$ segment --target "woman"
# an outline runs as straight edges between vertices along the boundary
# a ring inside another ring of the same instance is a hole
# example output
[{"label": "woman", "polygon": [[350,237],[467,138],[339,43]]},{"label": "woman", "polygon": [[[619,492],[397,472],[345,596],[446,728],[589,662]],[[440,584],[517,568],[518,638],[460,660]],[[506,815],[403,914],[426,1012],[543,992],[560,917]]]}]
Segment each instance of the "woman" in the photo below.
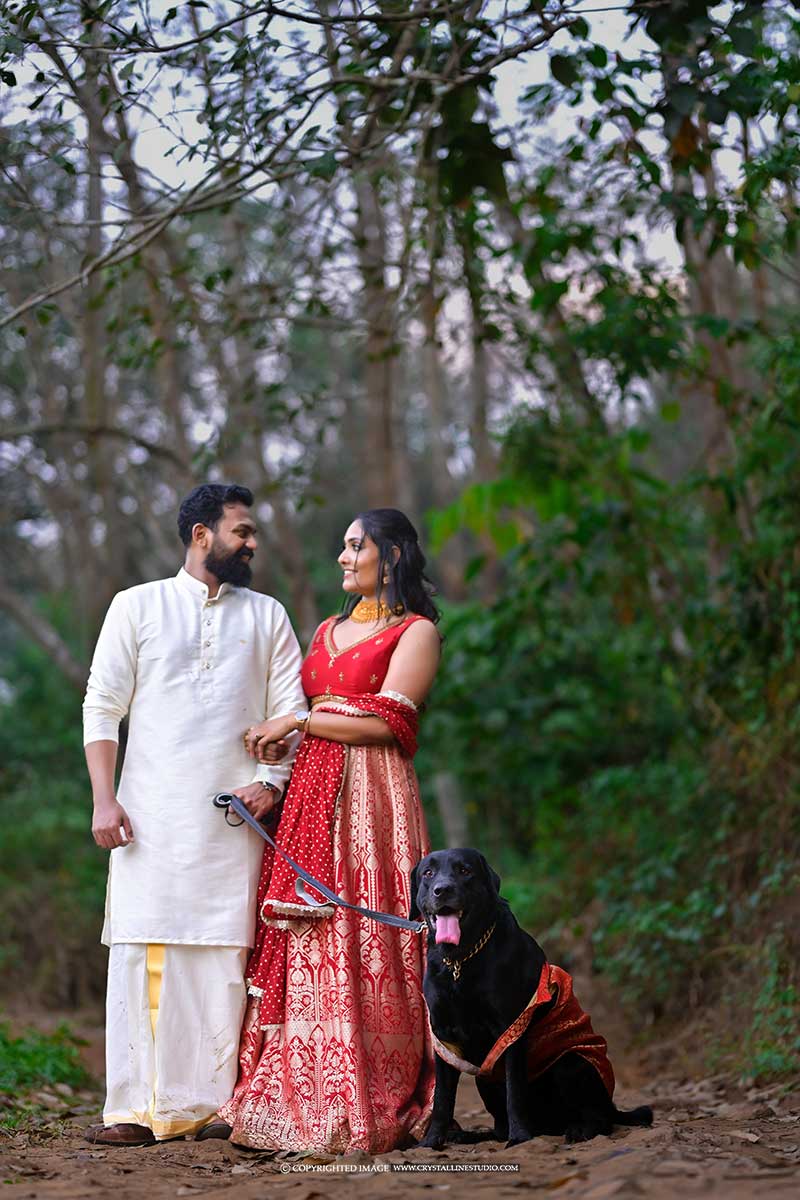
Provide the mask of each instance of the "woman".
[{"label": "woman", "polygon": [[[247,974],[249,998],[241,1042],[239,1080],[233,1097],[219,1114],[232,1128],[232,1141],[253,1147],[345,1153],[357,1149],[377,1153],[407,1144],[424,1132],[430,1113],[434,1074],[422,994],[423,952],[421,937],[330,906],[312,909],[295,895],[293,871],[267,847],[257,902],[261,918]],[[303,733],[276,840],[286,853],[348,901],[377,910],[408,915],[410,870],[429,847],[412,761],[419,707],[430,689],[439,662],[440,640],[416,531],[406,517],[395,509],[374,509],[359,515],[347,529],[339,560],[347,599],[342,617],[325,620],[315,634],[301,673],[312,711],[275,718],[249,730],[245,737],[254,756],[263,760],[276,752],[267,750],[299,728]]]}]

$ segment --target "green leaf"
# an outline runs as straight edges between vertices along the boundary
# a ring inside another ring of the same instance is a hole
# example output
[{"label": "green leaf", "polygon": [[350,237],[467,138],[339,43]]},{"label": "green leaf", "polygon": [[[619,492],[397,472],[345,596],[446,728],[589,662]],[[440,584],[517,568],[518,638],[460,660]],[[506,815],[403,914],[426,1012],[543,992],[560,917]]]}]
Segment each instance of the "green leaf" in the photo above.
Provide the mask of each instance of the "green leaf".
[{"label": "green leaf", "polygon": [[442,121],[446,131],[446,140],[451,140],[447,135],[450,131],[457,134],[467,125],[471,123],[477,110],[479,99],[476,85],[457,89],[446,96],[442,104]]},{"label": "green leaf", "polygon": [[68,174],[74,176],[77,174],[76,168],[73,163],[68,160],[62,154],[58,153],[52,156],[52,160],[64,170]]},{"label": "green leaf", "polygon": [[614,88],[611,78],[604,76],[596,80],[593,87],[593,94],[598,103],[604,103],[613,97],[614,93]]},{"label": "green leaf", "polygon": [[466,582],[470,582],[478,576],[485,566],[487,562],[487,554],[480,554],[471,558],[464,569],[464,578]]},{"label": "green leaf", "polygon": [[679,83],[669,89],[667,96],[668,103],[674,110],[684,116],[689,115],[694,109],[698,100],[698,89],[692,85],[685,83]]},{"label": "green leaf", "polygon": [[753,58],[757,55],[759,43],[753,27],[741,24],[731,24],[727,31],[728,36],[735,52],[745,57]]},{"label": "green leaf", "polygon": [[567,87],[571,87],[579,80],[580,76],[575,57],[561,54],[555,54],[550,57],[550,67],[552,75],[558,82]]},{"label": "green leaf", "polygon": [[651,439],[650,433],[644,430],[633,428],[628,431],[628,439],[632,450],[637,453],[641,453],[649,446]]},{"label": "green leaf", "polygon": [[304,164],[310,175],[324,180],[328,180],[332,179],[336,172],[338,165],[334,151],[328,151],[323,154],[313,159],[305,160]]},{"label": "green leaf", "polygon": [[48,302],[40,305],[35,311],[36,320],[40,325],[44,326],[48,325],[56,314],[57,310],[54,304]]},{"label": "green leaf", "polygon": [[709,122],[723,125],[727,119],[729,114],[729,107],[723,96],[715,94],[708,94],[703,97],[703,107],[706,118]]}]

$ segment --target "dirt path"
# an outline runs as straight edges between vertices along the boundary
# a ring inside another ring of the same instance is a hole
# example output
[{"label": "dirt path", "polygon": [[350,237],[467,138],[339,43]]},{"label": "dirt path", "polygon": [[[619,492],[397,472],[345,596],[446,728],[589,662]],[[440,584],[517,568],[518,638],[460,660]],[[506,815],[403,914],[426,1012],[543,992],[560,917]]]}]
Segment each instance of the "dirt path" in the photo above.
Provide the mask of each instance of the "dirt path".
[{"label": "dirt path", "polygon": [[[98,1096],[43,1093],[53,1108],[53,1117],[35,1131],[3,1136],[0,1142],[0,1176],[5,1200],[104,1200],[170,1200],[174,1197],[234,1197],[238,1200],[262,1200],[266,1196],[295,1200],[360,1195],[371,1200],[430,1189],[474,1196],[518,1197],[521,1189],[540,1189],[564,1197],[669,1200],[699,1195],[738,1200],[761,1195],[795,1200],[800,1193],[800,1092],[774,1087],[744,1093],[722,1078],[619,1090],[618,1099],[622,1106],[651,1102],[657,1113],[652,1130],[620,1130],[612,1136],[569,1148],[560,1138],[546,1137],[510,1150],[493,1141],[442,1152],[418,1150],[375,1156],[357,1154],[342,1158],[268,1156],[217,1142],[176,1141],[142,1149],[102,1150],[82,1141],[82,1129],[97,1117]],[[472,1080],[464,1080],[459,1095],[458,1116],[464,1128],[478,1128],[486,1121]],[[458,1173],[442,1170],[443,1166],[459,1167]]]},{"label": "dirt path", "polygon": [[[544,1137],[511,1149],[491,1141],[440,1152],[415,1150],[371,1157],[360,1153],[344,1158],[273,1155],[240,1149],[223,1142],[172,1141],[149,1148],[106,1150],[84,1143],[81,1131],[99,1118],[101,1091],[72,1093],[64,1087],[37,1095],[49,1111],[37,1127],[15,1134],[0,1134],[0,1200],[172,1200],[177,1197],[295,1200],[349,1199],[354,1192],[368,1200],[388,1200],[404,1191],[516,1198],[522,1189],[541,1190],[562,1197],[673,1200],[696,1196],[735,1200],[764,1196],[780,1200],[800,1197],[800,1084],[744,1089],[727,1077],[699,1078],[687,1053],[675,1045],[652,1048],[646,1058],[625,1047],[626,1031],[617,1010],[587,978],[582,994],[592,994],[598,1027],[607,1037],[618,1080],[616,1100],[621,1108],[648,1103],[656,1110],[653,1129],[619,1129],[613,1136],[570,1147],[557,1137]],[[103,1067],[102,1027],[97,1016],[73,1017],[68,1024],[87,1042],[82,1054],[89,1069],[98,1077]],[[489,1123],[473,1081],[463,1076],[456,1113],[464,1129],[486,1128]],[[652,1063],[667,1061],[685,1077],[665,1079]],[[54,1028],[60,1017],[51,1015],[34,1022],[45,1031]]]}]

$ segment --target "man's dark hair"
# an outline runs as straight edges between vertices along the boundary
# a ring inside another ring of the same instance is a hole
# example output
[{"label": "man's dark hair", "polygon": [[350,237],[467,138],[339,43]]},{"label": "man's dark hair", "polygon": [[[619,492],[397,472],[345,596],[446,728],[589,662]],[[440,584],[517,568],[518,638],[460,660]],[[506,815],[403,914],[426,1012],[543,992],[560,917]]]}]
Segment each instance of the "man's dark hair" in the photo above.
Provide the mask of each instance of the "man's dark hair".
[{"label": "man's dark hair", "polygon": [[192,539],[192,529],[195,524],[200,523],[214,531],[223,515],[225,506],[239,503],[251,508],[253,501],[252,492],[246,487],[234,484],[203,484],[194,488],[181,503],[177,520],[180,537],[185,546],[189,546]]}]

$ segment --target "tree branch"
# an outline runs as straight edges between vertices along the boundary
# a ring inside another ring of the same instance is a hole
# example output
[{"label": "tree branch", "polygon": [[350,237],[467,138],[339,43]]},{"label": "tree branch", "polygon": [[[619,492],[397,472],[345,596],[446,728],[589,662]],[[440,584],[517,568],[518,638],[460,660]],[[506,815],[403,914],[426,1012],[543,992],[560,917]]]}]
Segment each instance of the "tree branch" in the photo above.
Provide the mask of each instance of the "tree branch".
[{"label": "tree branch", "polygon": [[171,449],[118,427],[105,425],[62,421],[38,425],[34,424],[4,428],[0,426],[0,441],[18,441],[26,437],[46,437],[67,434],[90,438],[94,437],[105,438],[127,442],[143,449],[153,456],[163,458],[179,468],[185,476],[191,477],[191,470],[189,464]]},{"label": "tree branch", "polygon": [[[322,27],[348,26],[369,23],[378,25],[401,24],[419,19],[413,14],[398,14],[384,13],[326,16],[314,15],[286,9],[270,3],[244,10],[235,16],[187,39],[166,45],[142,39],[139,35],[112,25],[107,21],[103,23],[118,35],[132,39],[136,43],[128,47],[123,45],[92,47],[93,51],[109,57],[127,57],[138,54],[157,54],[166,56],[195,46],[215,37],[221,32],[239,23],[244,19],[256,16],[278,17],[303,24]],[[426,19],[451,18],[468,6],[471,0],[462,0],[458,3],[448,4],[429,10],[426,14]],[[86,43],[65,37],[58,32],[56,44],[81,51],[86,49]],[[18,32],[17,36],[30,45],[41,45],[40,40],[31,34]]]},{"label": "tree branch", "polygon": [[50,623],[35,610],[28,593],[16,595],[4,582],[0,581],[0,608],[36,642],[48,655],[72,685],[83,692],[88,676],[88,666],[74,657],[73,653]]}]

